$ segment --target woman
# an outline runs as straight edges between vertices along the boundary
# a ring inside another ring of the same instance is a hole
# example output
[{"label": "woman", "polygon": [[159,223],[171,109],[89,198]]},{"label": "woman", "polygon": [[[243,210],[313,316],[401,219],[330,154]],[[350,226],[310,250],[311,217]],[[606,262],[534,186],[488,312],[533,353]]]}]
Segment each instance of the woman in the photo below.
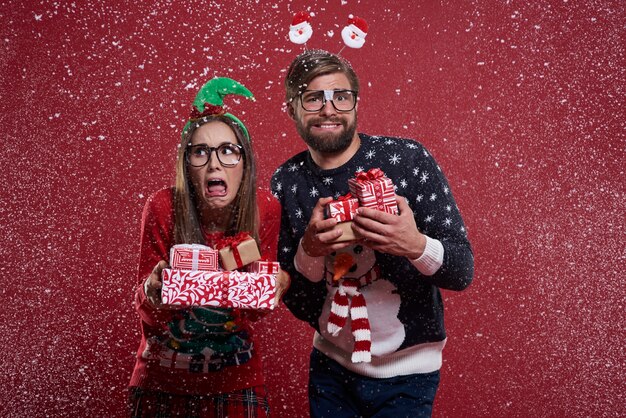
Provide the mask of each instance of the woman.
[{"label": "woman", "polygon": [[[130,386],[129,403],[132,417],[160,416],[247,416],[267,416],[268,410],[259,355],[249,322],[260,317],[259,312],[205,307],[175,309],[161,304],[161,271],[168,266],[170,246],[181,243],[199,243],[214,247],[225,237],[247,232],[258,241],[262,257],[274,260],[280,217],[278,203],[268,191],[256,190],[254,157],[245,125],[233,115],[222,110],[222,99],[227,93],[252,97],[251,93],[236,81],[225,78],[216,78],[205,84],[196,97],[191,119],[184,128],[178,155],[175,187],[161,190],[149,199],[143,211],[139,268],[135,304],[141,320],[142,337]],[[277,278],[279,298],[289,282],[289,276],[280,270]]]}]

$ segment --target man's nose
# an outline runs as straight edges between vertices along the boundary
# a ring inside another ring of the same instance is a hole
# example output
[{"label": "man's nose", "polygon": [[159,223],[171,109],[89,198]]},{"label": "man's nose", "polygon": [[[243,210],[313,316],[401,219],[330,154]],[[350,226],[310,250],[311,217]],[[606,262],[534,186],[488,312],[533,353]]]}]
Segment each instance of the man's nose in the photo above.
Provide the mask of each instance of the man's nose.
[{"label": "man's nose", "polygon": [[322,109],[320,109],[320,114],[325,115],[332,115],[336,113],[336,111],[332,102],[332,100],[326,100],[325,98],[324,103]]}]

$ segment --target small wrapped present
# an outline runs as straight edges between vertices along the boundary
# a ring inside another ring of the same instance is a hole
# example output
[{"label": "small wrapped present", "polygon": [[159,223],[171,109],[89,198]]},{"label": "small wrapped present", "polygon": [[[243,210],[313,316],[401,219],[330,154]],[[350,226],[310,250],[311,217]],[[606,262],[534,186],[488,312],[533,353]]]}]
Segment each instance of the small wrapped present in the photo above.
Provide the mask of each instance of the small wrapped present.
[{"label": "small wrapped present", "polygon": [[218,251],[204,245],[198,244],[176,244],[170,250],[170,265],[173,269],[190,270],[217,271],[219,270],[218,263]]},{"label": "small wrapped present", "polygon": [[385,176],[383,171],[377,168],[373,168],[366,172],[361,171],[356,173],[354,178],[348,180],[348,185],[352,194],[357,197],[361,206],[375,209],[392,214],[397,214],[398,210],[393,182]]},{"label": "small wrapped present", "polygon": [[349,221],[347,222],[341,222],[336,224],[333,228],[334,231],[338,229],[342,230],[343,234],[331,242],[340,242],[356,240],[362,237],[354,231],[353,231],[352,227],[353,221]]},{"label": "small wrapped present", "polygon": [[219,254],[222,267],[226,270],[235,270],[243,267],[261,258],[256,241],[246,233],[239,233],[237,235],[225,238],[216,245],[219,251]]},{"label": "small wrapped present", "polygon": [[333,218],[340,222],[345,222],[353,219],[357,209],[359,206],[359,202],[357,198],[353,198],[349,192],[348,194],[328,203],[325,208],[325,212],[326,218]]},{"label": "small wrapped present", "polygon": [[255,261],[250,264],[247,269],[248,272],[263,274],[277,274],[281,265],[277,262],[274,262],[262,260],[258,260],[260,261]]},{"label": "small wrapped present", "polygon": [[275,308],[276,286],[276,274],[262,274],[232,271],[211,272],[205,271],[193,271],[169,269],[164,269],[162,273],[162,304],[185,307],[192,306],[209,306],[229,308],[239,308],[259,310],[271,310]]}]

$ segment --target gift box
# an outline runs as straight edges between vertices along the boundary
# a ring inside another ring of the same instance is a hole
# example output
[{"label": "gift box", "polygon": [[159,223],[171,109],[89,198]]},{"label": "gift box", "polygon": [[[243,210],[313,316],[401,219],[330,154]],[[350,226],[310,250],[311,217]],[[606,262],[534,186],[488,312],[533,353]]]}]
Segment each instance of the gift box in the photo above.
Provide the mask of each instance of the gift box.
[{"label": "gift box", "polygon": [[325,214],[326,218],[333,218],[340,222],[345,222],[353,219],[359,206],[359,202],[357,198],[353,198],[349,192],[348,194],[328,203],[325,208]]},{"label": "gift box", "polygon": [[222,267],[226,270],[235,270],[243,267],[261,258],[256,241],[247,234],[241,233],[232,237],[227,237],[218,243],[217,246]]},{"label": "gift box", "polygon": [[219,270],[218,263],[218,251],[204,245],[198,244],[176,244],[170,250],[170,265],[173,269],[190,270],[217,271]]},{"label": "gift box", "polygon": [[333,230],[339,229],[343,232],[341,236],[331,242],[340,242],[356,240],[362,238],[359,234],[352,230],[352,226],[353,222],[351,220],[346,222],[341,222],[336,224],[333,228]]},{"label": "gift box", "polygon": [[189,306],[210,306],[228,308],[239,308],[261,310],[271,310],[275,308],[276,286],[276,274],[262,274],[233,271],[210,272],[206,271],[194,271],[171,269],[164,269],[162,273],[162,304],[173,305],[184,307]]},{"label": "gift box", "polygon": [[366,172],[361,171],[356,173],[354,178],[348,180],[348,184],[351,194],[357,197],[361,206],[375,209],[392,214],[397,214],[398,210],[393,182],[385,176],[383,171],[377,168],[373,168]]},{"label": "gift box", "polygon": [[254,261],[249,265],[247,270],[248,272],[264,274],[277,274],[281,265],[277,262],[274,262],[262,260],[260,261]]}]

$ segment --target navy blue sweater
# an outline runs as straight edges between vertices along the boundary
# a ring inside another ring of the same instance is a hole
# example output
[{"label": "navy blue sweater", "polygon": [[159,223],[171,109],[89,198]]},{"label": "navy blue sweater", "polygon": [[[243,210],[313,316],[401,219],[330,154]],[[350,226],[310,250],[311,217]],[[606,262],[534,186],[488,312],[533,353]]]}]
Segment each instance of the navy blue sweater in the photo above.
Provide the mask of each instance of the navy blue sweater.
[{"label": "navy blue sweater", "polygon": [[324,281],[313,283],[297,272],[294,266],[294,257],[317,200],[321,197],[338,197],[349,192],[348,181],[358,171],[366,171],[372,168],[380,168],[394,183],[397,195],[405,197],[414,214],[417,226],[422,233],[441,242],[444,248],[443,264],[434,275],[425,276],[406,258],[376,252],[376,261],[381,270],[382,276],[393,282],[401,299],[398,317],[406,329],[406,337],[400,349],[427,342],[441,341],[446,338],[443,320],[443,304],[439,288],[454,290],[464,290],[473,279],[473,256],[463,221],[446,179],[439,166],[424,146],[414,140],[360,134],[361,146],[352,159],[340,167],[329,170],[321,170],[313,161],[308,151],[297,154],[279,167],[272,177],[272,191],[282,205],[282,217],[278,248],[278,259],[282,267],[292,276],[292,285],[282,300],[296,317],[309,323],[319,332],[318,322],[327,291]]}]

